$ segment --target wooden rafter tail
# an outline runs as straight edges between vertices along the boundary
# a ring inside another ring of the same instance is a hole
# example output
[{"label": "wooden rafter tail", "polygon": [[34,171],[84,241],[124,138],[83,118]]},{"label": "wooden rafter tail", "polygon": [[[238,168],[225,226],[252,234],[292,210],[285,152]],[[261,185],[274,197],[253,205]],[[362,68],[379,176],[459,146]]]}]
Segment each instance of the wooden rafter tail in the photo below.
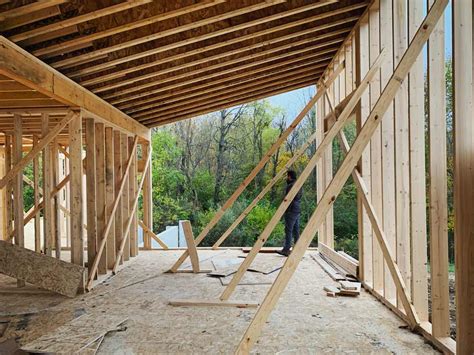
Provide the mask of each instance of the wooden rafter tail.
[{"label": "wooden rafter tail", "polygon": [[[140,193],[141,190],[145,181],[146,173],[150,167],[151,155],[151,151],[149,151],[146,161],[144,169],[135,198],[133,204],[131,211],[129,211],[129,217],[126,225],[124,234],[118,251],[116,256],[116,260],[112,271],[115,275],[120,264],[120,261],[123,255],[126,242],[130,234],[131,227],[138,204]],[[96,255],[96,259],[100,259],[100,255]],[[106,240],[106,233],[103,237],[103,240]],[[129,158],[130,160],[133,155]]]},{"label": "wooden rafter tail", "polygon": [[256,342],[267,319],[303,257],[314,236],[314,232],[318,229],[326,215],[361,156],[364,150],[380,123],[383,115],[386,111],[394,98],[402,82],[408,74],[412,65],[416,60],[448,3],[448,0],[437,0],[430,9],[425,19],[404,54],[390,79],[387,83],[380,97],[377,101],[350,150],[322,197],[315,211],[309,220],[307,225],[263,302],[241,340],[236,350],[235,354],[248,354],[251,348]]},{"label": "wooden rafter tail", "polygon": [[[258,253],[265,243],[277,224],[283,216],[287,208],[312,172],[319,160],[330,146],[334,138],[337,134],[344,126],[370,82],[377,72],[384,58],[384,54],[382,51],[379,55],[361,83],[347,101],[343,101],[345,106],[335,123],[320,143],[313,156],[301,174],[276,211],[274,215],[265,228],[255,243],[250,252],[239,267],[229,284],[220,296],[221,300],[225,300],[229,299],[245,273],[248,269]],[[330,117],[334,114],[330,113],[326,117]],[[325,92],[323,87],[320,92]]]},{"label": "wooden rafter tail", "polygon": [[30,152],[19,161],[0,181],[0,189],[4,188],[8,182],[29,164],[36,156],[38,154],[63,130],[66,126],[78,113],[71,111],[51,130],[50,130],[48,134],[38,142],[38,144],[32,148]]},{"label": "wooden rafter tail", "polygon": [[[317,92],[313,98],[308,103],[294,120],[265,154],[260,161],[230,197],[218,211],[198,236],[195,241],[197,247],[207,235],[212,228],[220,221],[226,210],[230,208],[245,189],[260,171],[264,167],[271,157],[286,140],[289,135],[297,126],[319,99],[323,96],[324,90],[322,90]],[[188,251],[186,250],[171,268],[170,272],[176,272],[181,264],[182,264],[189,255]],[[327,80],[328,85],[334,81],[344,68],[344,64],[342,63]]]},{"label": "wooden rafter tail", "polygon": [[169,248],[151,229],[146,226],[142,220],[139,220],[138,222],[141,227],[161,246],[164,250],[168,250]]},{"label": "wooden rafter tail", "polygon": [[115,199],[111,210],[109,215],[110,217],[103,232],[101,236],[100,241],[90,274],[88,276],[88,280],[86,286],[86,290],[90,291],[92,288],[93,281],[98,268],[102,253],[105,247],[107,239],[107,236],[112,226],[114,219],[113,217],[118,207],[119,203],[121,199],[122,193],[128,180],[127,178],[132,164],[132,159],[134,154],[135,154],[138,143],[138,136],[135,136],[132,149],[127,163],[125,171],[122,177],[120,187],[115,194]]}]

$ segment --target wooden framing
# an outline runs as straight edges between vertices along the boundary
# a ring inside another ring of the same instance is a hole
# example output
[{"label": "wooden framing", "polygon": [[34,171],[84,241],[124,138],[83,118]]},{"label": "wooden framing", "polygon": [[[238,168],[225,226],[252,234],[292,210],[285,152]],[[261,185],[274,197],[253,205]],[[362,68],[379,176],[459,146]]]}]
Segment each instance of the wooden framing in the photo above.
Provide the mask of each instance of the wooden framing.
[{"label": "wooden framing", "polygon": [[95,120],[92,118],[85,118],[86,126],[86,173],[87,203],[86,207],[87,211],[87,249],[88,271],[91,272],[92,268],[92,263],[90,262],[96,258],[97,249],[97,211],[96,198],[97,194],[96,187],[96,155]]},{"label": "wooden framing", "polygon": [[192,269],[194,273],[199,273],[200,270],[199,265],[199,258],[197,253],[196,246],[194,238],[192,229],[191,224],[188,220],[182,222],[183,231],[185,236],[187,246],[187,250],[191,259]]}]

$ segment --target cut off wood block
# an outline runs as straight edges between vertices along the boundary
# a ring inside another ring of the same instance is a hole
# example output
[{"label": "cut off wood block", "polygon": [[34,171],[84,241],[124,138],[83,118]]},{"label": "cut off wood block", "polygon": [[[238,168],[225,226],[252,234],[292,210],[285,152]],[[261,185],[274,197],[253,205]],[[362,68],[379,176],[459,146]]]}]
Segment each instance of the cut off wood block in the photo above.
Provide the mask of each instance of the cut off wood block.
[{"label": "cut off wood block", "polygon": [[340,281],[340,284],[343,289],[348,290],[360,290],[361,284],[356,282],[344,281]]},{"label": "cut off wood block", "polygon": [[83,287],[85,267],[73,264],[11,244],[4,241],[0,241],[0,273],[19,279],[24,280],[41,288],[61,294],[70,297],[74,297],[77,293],[78,289]]},{"label": "cut off wood block", "polygon": [[338,294],[340,291],[337,287],[333,286],[325,286],[324,288],[324,292],[325,291],[329,293],[333,293]]},{"label": "cut off wood block", "polygon": [[254,303],[237,301],[224,301],[202,300],[195,300],[192,299],[188,300],[170,300],[168,305],[177,306],[197,306],[210,307],[214,306],[221,307],[227,307],[248,308],[256,308],[260,305],[258,303]]},{"label": "cut off wood block", "polygon": [[332,292],[326,292],[326,294],[328,297],[332,297],[334,298],[336,297],[338,293]]}]

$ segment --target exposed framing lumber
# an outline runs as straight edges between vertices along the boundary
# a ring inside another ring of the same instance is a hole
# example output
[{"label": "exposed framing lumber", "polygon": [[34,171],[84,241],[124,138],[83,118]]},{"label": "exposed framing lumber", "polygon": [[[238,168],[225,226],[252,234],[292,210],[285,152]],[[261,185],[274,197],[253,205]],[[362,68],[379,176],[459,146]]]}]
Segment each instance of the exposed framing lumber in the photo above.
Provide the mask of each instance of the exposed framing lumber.
[{"label": "exposed framing lumber", "polygon": [[[473,106],[472,100],[473,96],[473,28],[472,2],[453,0],[453,40],[454,48],[453,52],[454,64],[453,70],[454,114],[455,165],[454,200],[454,210],[456,218],[455,231],[456,303],[456,332],[457,354],[474,354],[474,257],[474,210],[473,206],[474,196],[474,143],[473,139],[474,133]],[[436,6],[436,2],[432,7]]]},{"label": "exposed framing lumber", "polygon": [[83,226],[84,222],[83,207],[83,178],[82,147],[82,113],[74,113],[69,124],[69,137],[70,141],[69,145],[70,155],[69,161],[70,173],[70,213],[71,211],[70,222],[71,250],[71,263],[84,266],[84,235]]},{"label": "exposed framing lumber", "polygon": [[95,129],[95,120],[92,118],[85,118],[86,138],[86,188],[87,228],[87,249],[88,271],[91,272],[92,268],[92,260],[94,260],[96,256],[97,240],[97,215],[96,194],[97,196],[96,187],[96,153],[95,148],[96,144]]},{"label": "exposed framing lumber", "polygon": [[318,242],[318,249],[321,253],[339,266],[343,268],[347,272],[354,276],[358,276],[358,269],[359,265],[351,260],[340,254],[330,247],[326,246],[323,242]]},{"label": "exposed framing lumber", "polygon": [[[55,193],[53,199],[52,203],[53,211],[53,235],[55,254],[55,258],[61,258],[61,218],[59,204],[60,206],[59,198],[59,194]],[[50,144],[51,153],[52,177],[52,185],[56,187],[59,182],[59,166],[58,137],[55,137],[52,144]]]},{"label": "exposed framing lumber", "polygon": [[123,195],[123,189],[119,190],[123,184],[125,189],[125,181],[122,181],[123,175],[123,171],[124,167],[123,162],[127,157],[122,157],[122,136],[121,132],[115,130],[114,133],[113,145],[114,145],[114,191],[120,191],[121,197],[118,202],[118,206],[117,210],[114,215],[115,223],[115,246],[116,250],[113,251],[116,256],[118,252],[121,244],[123,236],[123,230],[124,225],[123,210],[122,206],[124,202]]},{"label": "exposed framing lumber", "polygon": [[[99,261],[107,240],[106,236],[107,236],[112,226],[114,219],[109,217],[103,234],[100,239],[100,243],[97,250],[97,255],[94,260],[91,272],[89,275],[88,281],[86,285],[86,290],[89,291],[92,289],[93,280],[98,268]],[[118,210],[119,204],[121,200],[122,192],[125,187],[125,182],[128,176],[132,162],[132,158],[136,151],[137,146],[138,142],[138,136],[135,136],[132,151],[124,171],[119,188],[115,193],[115,198],[112,205],[109,216],[115,216],[116,211]]]},{"label": "exposed framing lumber", "polygon": [[[151,158],[151,152],[147,155],[144,171],[139,184],[139,188],[134,200],[128,219],[127,219],[122,240],[117,254],[115,264],[112,271],[113,271],[114,275],[117,271],[124,252],[124,249],[127,244],[127,239],[129,239],[130,231],[137,208],[139,199],[139,192],[142,188],[148,171],[150,170]],[[131,155],[129,159],[133,162],[133,155]],[[135,150],[134,152],[131,154],[135,154]]]},{"label": "exposed framing lumber", "polygon": [[[192,70],[188,71],[188,75],[193,75],[193,71],[199,72],[200,70],[207,71],[248,60],[252,60],[258,57],[284,50],[290,50],[295,47],[302,45],[308,45],[315,42],[315,37],[298,40],[278,46],[274,46],[268,49],[263,50],[259,52],[254,50],[268,47],[267,46],[290,39],[295,39],[306,34],[306,32],[315,32],[313,29],[303,31],[246,46],[200,59],[198,59],[168,68],[137,76],[132,78],[101,86],[95,89],[91,89],[92,92],[99,93],[122,87],[139,81],[152,79],[161,75],[172,73],[184,69],[191,68]],[[336,44],[342,41],[335,36],[344,35],[351,31],[348,27],[317,36],[316,40],[320,48],[332,44]],[[241,54],[238,58],[229,59],[222,63],[217,63],[212,65],[208,65],[211,61],[222,60],[227,57],[236,55]],[[150,85],[150,82],[137,86],[136,91],[140,90],[146,85]],[[192,68],[202,64],[207,64],[207,66],[201,69],[193,69]],[[320,43],[321,40],[328,37],[333,39]],[[241,53],[251,51],[251,53],[243,54]]]},{"label": "exposed framing lumber", "polygon": [[[40,191],[39,177],[40,163],[38,155],[33,161],[33,183],[34,203],[34,207],[37,208],[40,202],[40,193],[43,190]],[[41,222],[40,215],[36,213],[35,218],[34,224],[35,252],[41,252]],[[36,145],[39,140],[37,136],[33,136],[33,144]]]},{"label": "exposed framing lumber", "polygon": [[151,238],[155,240],[164,250],[169,250],[169,248],[158,236],[143,223],[143,221],[139,220],[138,223],[148,234]]},{"label": "exposed framing lumber", "polygon": [[[362,94],[367,88],[371,79],[378,70],[384,58],[383,52],[382,52],[369,71],[364,79],[354,92],[333,126],[326,134],[318,146],[314,154],[294,184],[292,188],[286,195],[282,202],[256,241],[250,252],[239,267],[229,284],[220,296],[220,300],[227,300],[231,296],[244,274],[248,269],[258,253],[265,243],[277,224],[278,224],[284,213],[315,167],[317,162],[323,155],[328,147],[332,146],[332,141],[336,135],[344,126],[350,117]],[[329,85],[321,85],[321,92],[325,93],[324,87]],[[315,230],[319,229],[319,225],[314,229]],[[327,116],[333,116],[332,112]]]},{"label": "exposed framing lumber", "polygon": [[[108,233],[104,232],[107,224],[105,224],[103,233],[101,231],[101,236],[106,239],[104,248],[107,249],[102,252],[106,255],[107,269],[112,269],[115,263],[116,248],[115,245],[115,216],[112,212],[112,207],[114,203],[115,195],[115,182],[114,155],[114,136],[112,127],[105,127],[105,167],[106,201],[105,221],[109,221],[110,225]],[[103,243],[99,238],[98,243]]]},{"label": "exposed framing lumber", "polygon": [[430,37],[428,44],[428,93],[429,101],[428,106],[429,114],[428,118],[429,136],[429,214],[431,289],[432,311],[431,315],[432,333],[434,337],[445,337],[450,336],[449,291],[448,225],[447,186],[446,115],[445,68],[444,14]]},{"label": "exposed framing lumber", "polygon": [[[426,218],[426,183],[425,174],[426,170],[425,161],[425,122],[417,117],[425,117],[424,100],[424,76],[423,59],[420,55],[409,72],[409,105],[410,169],[410,202],[411,236],[412,256],[411,260],[412,286],[412,301],[421,322],[429,320],[428,303],[427,239]],[[419,27],[423,18],[423,7],[421,3],[415,2],[408,2],[408,35],[410,41]],[[428,42],[429,44],[437,30],[436,26]],[[444,23],[442,15],[438,24]]]},{"label": "exposed framing lumber", "polygon": [[[320,3],[314,4],[283,12],[240,24],[199,36],[149,50],[133,54],[97,65],[93,66],[86,72],[83,71],[82,74],[95,72],[116,66],[119,64],[128,62],[142,58],[176,48],[219,36],[222,35],[244,29],[278,19],[284,16],[288,16],[329,4],[333,1],[331,0]],[[85,55],[67,59],[52,64],[55,68],[68,67],[89,61],[89,57]],[[233,16],[245,13],[241,11],[235,10]],[[216,15],[213,22],[224,20],[222,16],[219,20]],[[213,18],[207,18],[207,25],[211,22]],[[239,10],[248,9],[246,12],[252,12],[247,7]],[[270,3],[266,5],[271,6],[277,3]],[[227,18],[231,12],[226,13]]]},{"label": "exposed framing lumber", "polygon": [[[320,14],[278,26],[273,27],[252,33],[247,35],[239,36],[233,39],[188,51],[158,60],[117,71],[113,73],[102,75],[96,78],[88,79],[81,82],[83,86],[93,85],[102,82],[118,78],[134,72],[143,70],[155,66],[185,58],[205,52],[221,48],[226,46],[273,33],[279,31],[298,26],[324,18],[322,15],[326,17],[337,15],[337,14],[348,10],[344,8],[337,12],[332,12]],[[313,28],[299,32],[296,32],[300,35],[307,33],[311,33],[323,30],[335,26],[348,23],[354,21],[358,18],[354,16],[341,20],[313,27]],[[70,77],[79,77],[88,73],[89,73],[89,67],[70,73]],[[224,56],[229,54],[223,53]],[[349,8],[355,7],[354,5]]]},{"label": "exposed framing lumber", "polygon": [[0,46],[2,49],[0,52],[0,74],[4,75],[13,79],[24,85],[40,92],[54,99],[67,106],[76,107],[80,107],[86,110],[97,119],[97,117],[118,129],[127,131],[138,135],[145,140],[149,140],[150,136],[150,130],[137,122],[114,107],[42,62],[10,41],[0,35]]},{"label": "exposed framing lumber", "polygon": [[[404,55],[384,89],[379,99],[375,105],[341,166],[323,196],[315,211],[309,220],[307,225],[263,302],[245,333],[237,349],[235,354],[246,354],[256,342],[267,319],[296,269],[312,239],[314,232],[321,223],[327,212],[360,158],[365,147],[378,126],[382,116],[395,96],[400,86],[400,82],[405,78],[443,12],[449,0],[437,0],[432,7],[407,49]],[[337,122],[333,127],[337,126]]]},{"label": "exposed framing lumber", "polygon": [[25,5],[8,10],[0,13],[0,21],[2,22],[6,20],[21,16],[28,15],[34,12],[50,7],[61,4],[66,2],[66,0],[41,0],[31,4]]},{"label": "exposed framing lumber", "polygon": [[4,188],[9,180],[18,175],[20,171],[24,169],[34,158],[37,154],[47,146],[65,127],[70,121],[74,119],[76,114],[71,111],[68,115],[61,120],[52,130],[49,130],[48,134],[41,139],[38,144],[9,171],[0,181],[0,189]]},{"label": "exposed framing lumber", "polygon": [[[95,123],[95,155],[96,165],[95,163],[96,184],[95,188],[96,192],[95,198],[97,214],[97,230],[96,247],[99,242],[98,237],[103,234],[103,231],[105,227],[106,199],[106,174],[105,151],[106,149],[104,123]],[[107,248],[105,247],[100,260],[98,270],[98,274],[107,274]]]},{"label": "exposed framing lumber", "polygon": [[[143,198],[143,203],[142,207],[143,213],[143,221],[146,226],[150,229],[152,229],[153,223],[153,210],[152,187],[152,183],[151,168],[145,174],[145,179],[144,181],[142,194]],[[146,231],[143,236],[144,240],[144,245],[145,249],[151,249],[151,240],[149,235]],[[151,143],[142,146],[142,155],[147,156],[152,153],[151,148]]]},{"label": "exposed framing lumber", "polygon": [[200,269],[199,264],[199,258],[197,252],[192,229],[191,224],[189,221],[186,220],[182,222],[183,231],[185,236],[187,247],[187,248],[191,261],[193,273],[199,273]]},{"label": "exposed framing lumber", "polygon": [[[52,183],[51,152],[49,145],[45,143],[43,150],[43,198],[42,207],[44,208],[43,217],[43,241],[44,253],[49,256],[52,256],[53,236],[53,212],[51,202],[52,198],[51,194],[53,187]],[[49,131],[49,114],[42,114],[42,140],[46,139]],[[37,211],[41,211],[39,205]],[[69,114],[72,120],[72,113]]]},{"label": "exposed framing lumber", "polygon": [[60,9],[58,5],[53,5],[37,11],[33,13],[29,13],[18,16],[13,17],[0,21],[0,31],[4,31],[23,26],[40,20],[45,19],[61,14]]},{"label": "exposed framing lumber", "polygon": [[[306,114],[314,105],[324,93],[324,88],[323,90],[318,91],[288,127],[272,145],[259,162],[235,191],[216,213],[211,220],[201,232],[198,236],[195,241],[196,246],[198,246],[213,227],[217,224],[224,214],[227,209],[230,208],[237,199],[259,172],[266,164],[270,158],[287,138],[289,135],[297,126],[305,116]],[[189,255],[189,254],[186,250],[171,268],[170,272],[176,272],[180,266]],[[342,70],[342,65],[328,78],[327,83],[331,83],[339,74]]]},{"label": "exposed framing lumber", "polygon": [[113,14],[152,2],[152,0],[137,0],[132,2],[125,2],[103,8],[78,16],[72,17],[72,18],[57,22],[28,31],[11,36],[9,39],[14,42],[22,42],[28,39],[33,38],[70,27],[89,21]]},{"label": "exposed framing lumber", "polygon": [[[14,224],[16,232],[15,237],[15,246],[24,247],[24,227],[23,223],[24,215],[23,182],[23,170],[20,170],[18,174],[16,175],[13,183],[14,213]],[[15,169],[16,165],[20,163],[22,159],[22,119],[20,115],[16,114],[14,116],[14,130],[13,149],[12,153],[13,157],[13,169]],[[25,287],[25,282],[18,278],[17,283],[18,287]]]},{"label": "exposed framing lumber", "polygon": [[123,238],[124,248],[120,247],[121,252],[119,252],[121,256],[120,262],[124,262],[129,260],[130,254],[130,239],[128,236],[130,229],[130,225],[127,232],[128,219],[131,215],[129,209],[129,201],[133,197],[129,195],[130,183],[130,177],[134,159],[133,160],[133,155],[130,154],[128,147],[128,139],[127,135],[122,133],[121,136],[121,144],[122,166],[125,166],[127,162],[127,157],[131,156],[131,164],[130,171],[127,178],[125,183],[125,187],[122,193],[122,200],[123,234],[124,232]]},{"label": "exposed framing lumber", "polygon": [[[197,69],[176,75],[166,77],[157,82],[155,81],[121,90],[117,90],[102,97],[107,100],[130,94],[135,92],[155,86],[159,84],[161,85],[171,81],[188,78],[188,79],[179,82],[179,86],[181,86],[195,82],[209,79],[242,70],[258,66],[259,65],[297,55],[302,53],[311,52],[317,49],[319,55],[335,53],[338,47],[333,47],[321,49],[323,47],[340,44],[343,40],[342,36],[341,38],[320,44],[314,44],[295,50],[255,60],[254,59],[280,50],[278,49],[270,49],[264,52],[251,54],[245,57],[238,58],[213,65]],[[231,64],[240,62],[247,60],[254,60],[253,61],[222,70],[216,70]],[[189,78],[198,74],[205,73],[212,70],[212,72],[196,78]],[[115,103],[115,100],[110,101]]]},{"label": "exposed framing lumber", "polygon": [[[131,170],[129,176],[129,187],[130,205],[129,210],[132,211],[134,203],[132,199],[133,196],[139,195],[139,192],[137,182],[137,154],[133,155]],[[132,223],[129,240],[130,240],[130,256],[135,257],[138,252],[138,239],[137,235],[138,229],[138,223],[137,212],[133,213]],[[128,146],[131,153],[133,146],[133,137],[128,137]]]}]

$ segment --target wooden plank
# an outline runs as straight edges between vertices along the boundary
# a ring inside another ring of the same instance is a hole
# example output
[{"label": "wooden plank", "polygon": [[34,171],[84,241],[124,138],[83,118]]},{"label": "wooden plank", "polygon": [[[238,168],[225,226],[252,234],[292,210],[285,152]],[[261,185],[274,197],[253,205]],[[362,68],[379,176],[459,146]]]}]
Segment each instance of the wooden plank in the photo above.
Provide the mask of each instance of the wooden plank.
[{"label": "wooden plank", "polygon": [[[33,181],[34,207],[37,208],[39,204],[40,200],[40,179],[39,175],[40,171],[40,163],[38,155],[33,161]],[[41,252],[41,217],[39,213],[34,216],[34,227],[35,249],[36,252]],[[38,144],[39,137],[35,135],[33,138],[33,143],[34,145]]]},{"label": "wooden plank", "polygon": [[55,258],[50,257],[0,240],[0,272],[11,277],[19,278],[44,289],[48,290],[70,297],[74,297],[81,286],[85,270],[83,267],[65,262]]},{"label": "wooden plank", "polygon": [[200,271],[199,264],[199,258],[197,252],[192,229],[191,224],[188,220],[186,220],[182,222],[183,231],[185,236],[185,237],[187,245],[187,249],[191,260],[193,272],[197,273]]},{"label": "wooden plank", "polygon": [[[55,258],[61,258],[61,222],[59,194],[55,193],[53,199],[52,203],[53,213],[53,237],[55,253]],[[52,185],[56,187],[59,183],[59,169],[58,142],[58,137],[55,138],[50,146],[51,152],[52,180]]]},{"label": "wooden plank", "polygon": [[120,191],[120,196],[115,195],[113,198],[118,199],[118,205],[117,210],[114,216],[115,230],[115,245],[114,256],[118,253],[123,236],[123,210],[122,206],[123,202],[123,191],[119,188],[126,183],[122,181],[123,173],[122,142],[121,144],[122,139],[121,132],[117,131],[114,131],[114,188],[115,192]]},{"label": "wooden plank", "polygon": [[359,264],[353,261],[338,253],[331,248],[327,246],[322,242],[318,242],[318,248],[321,253],[339,266],[351,275],[356,276],[358,275],[358,270]]},{"label": "wooden plank", "polygon": [[[16,232],[15,237],[15,245],[21,247],[25,247],[24,234],[24,227],[23,223],[24,215],[23,181],[23,170],[20,170],[13,182],[13,191],[14,213],[14,224]],[[13,170],[16,165],[20,163],[22,159],[22,119],[20,115],[16,114],[14,116],[14,133],[12,157],[13,157]],[[22,278],[18,278],[17,283],[18,287],[24,287],[25,283]]]},{"label": "wooden plank", "polygon": [[430,34],[446,7],[448,0],[437,0],[427,15],[420,29],[415,36],[391,78],[385,87],[377,103],[372,110],[370,115],[357,138],[316,209],[290,255],[287,259],[284,266],[258,310],[254,318],[242,338],[235,353],[240,354],[247,354],[260,336],[261,331],[270,314],[299,264],[316,231],[324,218],[326,213],[338,194],[357,163],[366,145],[374,133],[390,103],[394,98],[400,86],[400,81],[404,79],[421,51]]},{"label": "wooden plank", "polygon": [[445,69],[445,48],[444,21],[441,19],[430,37],[428,44],[428,91],[429,163],[429,220],[430,242],[430,265],[432,310],[431,314],[432,334],[436,337],[450,337],[449,290],[449,266],[448,243],[447,156],[446,98]]},{"label": "wooden plank", "polygon": [[96,153],[95,148],[96,144],[95,137],[95,120],[92,118],[85,118],[86,156],[86,189],[87,231],[87,262],[89,274],[92,269],[92,261],[96,258],[97,238],[97,216],[96,193]]},{"label": "wooden plank", "polygon": [[82,114],[75,113],[69,124],[69,149],[70,156],[69,160],[70,168],[70,207],[71,215],[70,219],[71,251],[71,263],[84,266],[84,238],[83,225],[84,221],[83,210],[83,182],[82,145]]},{"label": "wooden plank", "polygon": [[[127,178],[125,182],[125,187],[122,193],[122,210],[123,226],[122,228],[123,232],[123,236],[125,243],[123,250],[122,255],[123,262],[128,261],[130,257],[130,239],[126,236],[126,232],[125,232],[130,214],[129,208],[130,200],[134,196],[129,196],[129,192],[130,178],[131,174],[129,173]],[[128,144],[128,138],[126,134],[121,134],[121,146],[122,162],[122,166],[125,166],[130,155]],[[133,164],[133,157],[132,159],[132,165],[130,169],[131,171]]]},{"label": "wooden plank", "polygon": [[[195,241],[197,247],[207,235],[212,228],[217,224],[224,214],[227,209],[230,208],[237,199],[259,172],[266,164],[272,156],[306,115],[307,113],[322,96],[325,90],[326,89],[320,89],[308,103],[287,128],[272,145],[259,162],[229,198],[216,213],[211,220],[201,232],[198,236]],[[189,254],[186,250],[171,268],[173,272],[177,270],[187,257]],[[341,72],[342,68],[338,68],[334,73],[334,74],[327,79],[326,83],[329,84],[334,81],[338,74]]]},{"label": "wooden plank", "polygon": [[[383,228],[388,240],[391,250],[396,250],[396,190],[395,165],[394,161],[395,157],[394,109],[392,104],[384,115],[381,125],[381,144],[379,148],[381,152],[381,171],[380,180],[383,176],[383,181],[380,186],[377,200],[375,200],[374,191],[374,187],[372,187],[372,199],[377,215],[381,216]],[[380,18],[382,27],[380,31],[381,45],[385,47],[390,54],[383,66],[381,70],[381,84],[385,85],[391,77],[393,70],[393,43],[394,39],[393,30],[393,15],[392,0],[380,0]],[[389,270],[388,265],[384,262],[383,271],[383,287],[380,289],[380,282],[375,289],[396,305],[396,291],[394,281]],[[374,254],[377,253],[379,259],[381,256],[381,252],[374,238]]]},{"label": "wooden plank", "polygon": [[[138,217],[137,219],[138,212],[136,211],[133,215],[132,225],[130,232],[130,256],[135,257],[138,253]],[[133,157],[131,169],[129,177],[129,196],[136,196],[139,192],[137,184],[137,153]],[[133,137],[129,137],[128,139],[129,155],[133,147]],[[130,200],[130,210],[134,209],[133,208],[133,202],[134,201]]]},{"label": "wooden plank", "polygon": [[43,26],[11,36],[9,39],[14,42],[19,42],[42,35],[67,28],[89,21],[130,9],[134,7],[140,6],[151,2],[153,0],[136,0],[138,1],[120,3],[115,5],[109,6],[84,14]]},{"label": "wooden plank", "polygon": [[[105,227],[106,193],[106,180],[105,157],[105,153],[106,147],[104,125],[103,123],[95,123],[95,162],[96,168],[95,172],[96,176],[96,184],[95,188],[96,192],[96,197],[95,197],[97,213],[97,240],[96,245],[100,243],[98,237],[102,235]],[[98,269],[98,273],[99,275],[107,273],[107,246],[106,246],[101,256]]]},{"label": "wooden plank", "polygon": [[138,223],[143,229],[143,230],[147,232],[149,236],[157,242],[164,250],[168,250],[169,249],[167,245],[151,230],[142,222],[144,221],[139,220]]},{"label": "wooden plank", "polygon": [[[112,206],[111,204],[110,216],[116,216],[121,198],[122,192],[125,187],[125,181],[127,178],[130,170],[132,158],[135,153],[138,142],[138,136],[135,136],[134,140],[133,147],[130,158],[127,163],[121,180],[122,182],[118,189],[115,193],[115,197]],[[97,251],[98,256],[94,261],[91,273],[89,274],[88,281],[86,285],[86,290],[89,291],[93,288],[92,287],[94,276],[97,271],[98,266],[101,255],[104,250],[107,239],[104,236],[108,235],[111,228],[114,220],[110,218],[107,221],[106,227],[103,235],[99,238],[100,242]],[[120,247],[119,245],[118,251],[120,251]]]},{"label": "wooden plank", "polygon": [[24,157],[0,180],[0,189],[5,187],[6,183],[14,177],[30,163],[38,153],[48,145],[64,128],[74,117],[74,113],[70,112],[67,116],[62,119],[52,130],[48,128],[48,132],[32,150]]},{"label": "wooden plank", "polygon": [[345,280],[347,278],[343,275],[342,275],[324,260],[320,255],[321,254],[311,254],[312,259],[316,261],[327,274],[335,281]]},{"label": "wooden plank", "polygon": [[172,306],[196,307],[226,307],[247,308],[257,308],[260,304],[256,303],[241,301],[220,301],[192,299],[178,299],[174,300],[171,300],[167,303]]},{"label": "wooden plank", "polygon": [[[349,102],[343,110],[334,124],[324,137],[307,165],[294,184],[292,188],[287,194],[273,216],[257,239],[251,251],[239,268],[237,272],[234,276],[231,282],[223,292],[220,299],[224,300],[229,299],[243,275],[246,272],[258,253],[258,250],[263,246],[275,227],[283,216],[287,208],[303,185],[310,174],[315,167],[317,162],[323,155],[328,147],[332,146],[332,141],[338,132],[346,123],[359,100],[362,94],[368,86],[371,79],[378,69],[384,57],[382,52],[350,99]],[[320,227],[319,224],[315,230]],[[333,115],[332,111],[329,115]],[[326,214],[323,218],[326,219]]]},{"label": "wooden plank", "polygon": [[20,27],[24,25],[33,23],[40,20],[45,19],[61,14],[61,9],[57,6],[50,6],[40,10],[36,11],[35,12],[13,17],[2,21],[0,21],[0,31],[4,31]]},{"label": "wooden plank", "polygon": [[14,8],[0,13],[0,21],[4,21],[12,18],[30,14],[37,11],[42,10],[46,8],[66,2],[66,0],[50,0],[46,1],[38,1],[34,3]]},{"label": "wooden plank", "polygon": [[[152,207],[153,209],[152,190],[152,182],[151,169],[147,170],[149,171],[144,172],[145,176],[143,187],[143,222],[149,229],[153,229],[153,214]],[[143,235],[144,241],[144,249],[151,249],[151,238],[146,231]],[[150,143],[142,145],[142,153],[144,157],[151,153],[151,148]]]},{"label": "wooden plank", "polygon": [[[454,229],[455,251],[456,285],[456,332],[457,354],[474,354],[474,257],[474,210],[473,206],[474,196],[474,147],[473,92],[473,32],[472,3],[458,0],[453,0],[453,40],[454,44],[453,57],[454,120],[454,169],[455,173],[454,190],[454,204],[455,224]],[[445,300],[441,300],[443,305]],[[444,242],[442,248],[445,248]],[[436,2],[432,7],[436,6]]]},{"label": "wooden plank", "polygon": [[[5,189],[5,209],[6,207],[5,215],[6,231],[7,235],[11,235],[13,228],[12,224],[13,218],[13,202],[12,198],[13,192],[13,187],[11,181],[6,185]],[[12,162],[12,136],[6,133],[5,138],[5,175],[11,170]]]},{"label": "wooden plank", "polygon": [[7,76],[56,100],[67,106],[76,107],[81,107],[92,114],[100,117],[101,121],[105,121],[116,128],[128,131],[141,137],[148,140],[150,136],[150,130],[93,94],[33,56],[2,36],[0,36],[0,44],[2,48],[0,52],[0,73]]},{"label": "wooden plank", "polygon": [[[44,209],[43,214],[43,243],[44,253],[49,256],[52,256],[53,238],[53,218],[52,199],[46,197],[51,195],[53,187],[52,181],[51,152],[49,145],[45,145],[42,156],[43,160],[43,197],[43,205]],[[42,114],[42,138],[40,141],[45,139],[49,131],[49,114]]]},{"label": "wooden plank", "polygon": [[111,225],[110,230],[107,234],[104,235],[105,232],[101,234],[106,240],[106,247],[103,253],[106,255],[107,265],[107,269],[112,269],[115,263],[116,248],[115,243],[115,217],[112,213],[112,208],[115,197],[115,179],[114,158],[115,154],[114,149],[114,136],[112,127],[105,127],[105,173],[106,195],[106,204],[105,219]]}]

